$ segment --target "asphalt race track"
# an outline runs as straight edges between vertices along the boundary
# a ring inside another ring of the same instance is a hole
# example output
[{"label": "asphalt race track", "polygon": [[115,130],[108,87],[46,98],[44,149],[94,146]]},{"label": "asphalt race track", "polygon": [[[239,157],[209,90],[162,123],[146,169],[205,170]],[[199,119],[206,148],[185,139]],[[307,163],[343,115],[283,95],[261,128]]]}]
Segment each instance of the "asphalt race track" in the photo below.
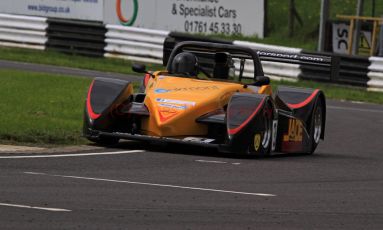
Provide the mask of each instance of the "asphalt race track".
[{"label": "asphalt race track", "polygon": [[118,73],[104,72],[74,68],[50,65],[30,63],[4,60],[0,60],[0,69],[13,69],[32,72],[36,72],[52,74],[56,74],[69,76],[86,77],[92,78],[99,77],[111,78],[124,79],[128,79],[131,81],[136,82],[141,80],[141,77],[123,74]]},{"label": "asphalt race track", "polygon": [[149,146],[134,142],[124,142],[112,148],[90,150],[83,152],[44,154],[0,154],[0,229],[187,229],[383,229],[383,106],[345,102],[328,101],[326,140],[319,145],[315,155],[282,155],[260,159],[246,158],[221,154],[209,149],[154,144]]}]

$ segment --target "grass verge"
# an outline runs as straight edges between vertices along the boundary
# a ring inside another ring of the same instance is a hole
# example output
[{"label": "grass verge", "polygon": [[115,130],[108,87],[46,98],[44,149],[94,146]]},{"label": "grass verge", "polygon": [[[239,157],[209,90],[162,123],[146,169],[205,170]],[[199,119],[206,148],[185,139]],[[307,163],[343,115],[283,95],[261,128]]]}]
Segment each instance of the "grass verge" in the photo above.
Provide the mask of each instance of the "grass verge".
[{"label": "grass verge", "polygon": [[41,144],[78,144],[85,143],[85,140],[81,138],[81,131],[83,107],[87,89],[91,81],[90,79],[82,78],[75,78],[64,76],[54,76],[46,74],[34,73],[10,70],[0,70],[0,98],[2,99],[0,105],[0,140],[3,142],[19,142]]}]

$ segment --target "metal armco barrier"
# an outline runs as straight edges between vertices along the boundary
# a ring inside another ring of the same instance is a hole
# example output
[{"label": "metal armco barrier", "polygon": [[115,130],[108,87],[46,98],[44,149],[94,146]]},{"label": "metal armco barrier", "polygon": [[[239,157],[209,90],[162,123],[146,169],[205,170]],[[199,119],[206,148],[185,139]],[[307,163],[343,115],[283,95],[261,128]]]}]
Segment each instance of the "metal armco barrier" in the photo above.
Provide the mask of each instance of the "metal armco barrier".
[{"label": "metal armco barrier", "polygon": [[168,36],[169,32],[167,31],[162,31],[138,28],[112,25],[106,25],[107,30],[106,37],[105,57],[120,58],[137,61],[161,64],[163,59],[164,40]]},{"label": "metal armco barrier", "polygon": [[340,60],[339,75],[337,80],[336,83],[343,84],[354,85],[359,86],[366,87],[369,80],[368,76],[367,76],[370,63],[367,57],[357,57],[346,55],[342,55],[341,57],[340,55]]},{"label": "metal armco barrier", "polygon": [[48,49],[61,52],[73,54],[77,54],[91,56],[104,56],[105,40],[106,29],[102,23],[82,21],[73,20],[57,19],[48,19],[48,24],[49,26],[47,31],[48,41],[46,45]]},{"label": "metal armco barrier", "polygon": [[[309,66],[303,65],[301,66],[302,72],[301,78],[308,80],[313,80],[329,82],[340,84],[351,85],[357,86],[366,87],[369,79],[367,76],[369,62],[367,58],[360,57],[356,57],[349,55],[333,54],[327,53],[323,53],[323,55],[331,56],[331,69],[326,67],[316,66]],[[318,54],[316,53],[310,53],[313,54]]]},{"label": "metal armco barrier", "polygon": [[369,60],[371,64],[368,68],[369,69],[368,76],[370,79],[367,83],[368,87],[369,90],[378,91],[382,91],[383,93],[383,58],[381,57],[370,57]]},{"label": "metal armco barrier", "polygon": [[47,41],[46,30],[48,26],[46,18],[40,17],[21,16],[6,14],[0,14],[0,45],[3,46],[16,47],[45,50],[45,44]]}]

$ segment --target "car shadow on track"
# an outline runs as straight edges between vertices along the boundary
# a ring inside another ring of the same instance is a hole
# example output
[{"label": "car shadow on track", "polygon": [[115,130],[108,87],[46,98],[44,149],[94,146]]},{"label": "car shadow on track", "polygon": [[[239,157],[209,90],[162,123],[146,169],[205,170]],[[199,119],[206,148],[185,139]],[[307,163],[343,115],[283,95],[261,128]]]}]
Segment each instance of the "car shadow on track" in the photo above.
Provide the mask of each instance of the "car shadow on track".
[{"label": "car shadow on track", "polygon": [[152,143],[133,141],[122,141],[115,145],[107,146],[107,148],[112,149],[116,149],[120,150],[141,149],[150,152],[173,154],[184,155],[199,156],[208,157],[234,159],[253,159],[262,160],[279,159],[297,157],[303,157],[308,158],[313,156],[318,157],[317,155],[299,154],[274,154],[270,156],[265,157],[261,157],[249,155],[219,152],[216,148],[201,147],[189,145],[176,144],[160,143]]}]

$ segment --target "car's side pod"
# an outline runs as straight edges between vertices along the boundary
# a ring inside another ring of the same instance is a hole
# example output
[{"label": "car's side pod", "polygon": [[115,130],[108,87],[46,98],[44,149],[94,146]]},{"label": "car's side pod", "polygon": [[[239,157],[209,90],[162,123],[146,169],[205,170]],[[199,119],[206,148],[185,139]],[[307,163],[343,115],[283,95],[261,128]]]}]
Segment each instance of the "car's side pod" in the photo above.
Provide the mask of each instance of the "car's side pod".
[{"label": "car's side pod", "polygon": [[322,120],[323,118],[322,126],[321,139],[324,139],[326,114],[326,100],[323,92],[318,89],[300,88],[281,86],[279,86],[275,95],[275,102],[277,106],[280,110],[290,111],[293,116],[305,122],[307,129],[310,125],[311,119],[313,115],[313,111],[316,106],[319,100],[322,107]]},{"label": "car's side pod", "polygon": [[92,82],[89,88],[87,96],[85,105],[84,120],[84,135],[86,136],[90,135],[88,131],[93,130],[102,131],[115,130],[118,122],[118,116],[116,116],[115,111],[118,110],[118,107],[128,100],[133,93],[133,88],[132,84],[128,81],[116,79],[104,78],[95,78]]},{"label": "car's side pod", "polygon": [[271,98],[270,96],[261,94],[255,94],[235,93],[230,100],[227,109],[227,121],[228,143],[232,152],[241,153],[248,153],[249,146],[253,146],[254,136],[257,135],[255,131],[262,131],[265,129],[264,124],[265,124],[264,120],[267,116],[268,121],[272,122],[274,114],[272,107]]}]

